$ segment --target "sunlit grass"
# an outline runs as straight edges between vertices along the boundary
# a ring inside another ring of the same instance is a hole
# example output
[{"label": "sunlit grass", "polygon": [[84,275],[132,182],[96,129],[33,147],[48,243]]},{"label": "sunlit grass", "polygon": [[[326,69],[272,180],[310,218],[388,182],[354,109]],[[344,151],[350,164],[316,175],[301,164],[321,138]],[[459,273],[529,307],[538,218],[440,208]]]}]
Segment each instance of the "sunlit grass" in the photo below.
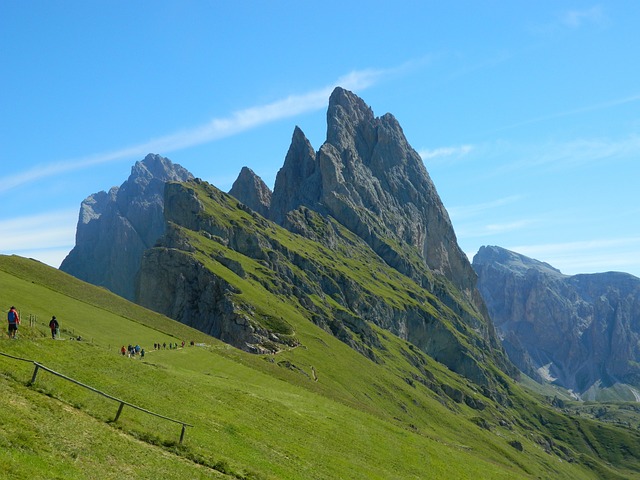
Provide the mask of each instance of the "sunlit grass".
[{"label": "sunlit grass", "polygon": [[[34,327],[23,321],[18,340],[0,339],[0,352],[37,361],[57,371],[115,397],[193,426],[186,429],[184,444],[178,444],[182,426],[126,407],[118,421],[114,422],[118,403],[41,370],[34,384],[29,386],[35,365],[0,356],[0,408],[8,413],[0,417],[0,469],[10,478],[189,478],[336,479],[431,478],[435,479],[598,478],[617,475],[604,461],[590,455],[581,435],[587,436],[591,446],[625,473],[638,462],[621,449],[639,446],[637,434],[570,420],[535,401],[513,384],[514,408],[506,408],[485,397],[473,385],[393,335],[371,326],[382,343],[377,363],[358,353],[306,319],[294,306],[277,297],[270,298],[260,287],[247,281],[243,288],[254,293],[255,305],[269,314],[279,311],[301,343],[276,355],[250,355],[36,262],[12,257],[0,257],[0,289],[23,313],[39,316]],[[569,463],[553,452],[546,452],[539,439],[553,433],[581,462]],[[437,391],[444,385],[483,400],[486,409],[474,410]],[[148,350],[144,359],[123,357],[118,351],[121,344],[138,343]],[[50,340],[45,322],[53,313],[61,320],[62,340]],[[153,350],[153,343],[187,340],[186,348]],[[509,442],[521,443],[524,451],[518,451]],[[606,452],[606,445],[616,445],[617,451]],[[192,338],[199,346],[188,346]]]}]

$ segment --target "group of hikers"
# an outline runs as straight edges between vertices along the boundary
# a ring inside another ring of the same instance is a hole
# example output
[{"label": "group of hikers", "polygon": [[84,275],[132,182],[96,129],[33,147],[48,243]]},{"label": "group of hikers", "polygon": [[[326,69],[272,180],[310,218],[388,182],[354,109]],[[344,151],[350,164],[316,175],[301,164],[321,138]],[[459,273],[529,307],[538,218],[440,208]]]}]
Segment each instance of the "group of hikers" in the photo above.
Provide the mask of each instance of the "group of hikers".
[{"label": "group of hikers", "polygon": [[[165,342],[161,344],[159,343],[154,343],[154,349],[160,350],[162,347],[162,349],[166,349],[167,347],[167,343]],[[179,345],[176,341],[175,343],[170,342],[168,345],[169,349],[177,349]],[[183,340],[180,346],[184,347],[185,346],[185,342]],[[193,346],[193,341],[192,344]]]},{"label": "group of hikers", "polygon": [[144,358],[145,354],[145,352],[144,348],[142,348],[137,344],[134,346],[130,344],[125,348],[124,344],[121,348],[120,351],[123,356],[134,357],[139,354],[140,358]]},{"label": "group of hikers", "polygon": [[[8,322],[8,332],[9,338],[14,339],[16,338],[16,336],[20,322],[20,317],[18,312],[15,307],[16,306],[11,306],[8,312],[7,318]],[[54,339],[59,336],[59,324],[55,316],[52,317],[49,323],[49,327],[51,331],[52,338]]]},{"label": "group of hikers", "polygon": [[[18,312],[14,306],[11,306],[8,312],[7,321],[8,319],[8,334],[10,339],[15,339],[20,321],[20,317]],[[140,358],[144,358],[145,350],[138,345],[133,346],[129,343],[128,347],[122,346],[120,351],[123,356],[135,357],[136,355],[140,355]],[[55,314],[51,319],[49,323],[52,339],[59,337],[59,332],[60,326]],[[154,343],[154,350],[167,349],[167,342],[161,343]],[[176,342],[168,343],[169,349],[177,349],[180,345]],[[185,347],[185,343],[183,340],[181,346]],[[194,341],[191,341],[190,345],[194,345]],[[79,336],[77,340],[81,340]]]},{"label": "group of hikers", "polygon": [[[120,348],[120,352],[123,356],[127,356],[130,358],[135,358],[138,354],[142,360],[145,355],[145,350],[137,344],[135,345],[129,344],[126,348],[124,345]],[[176,342],[171,342],[167,344],[166,342],[160,343],[158,342],[153,344],[154,350],[168,349],[178,349],[180,344]],[[184,348],[186,342],[182,340],[181,347]],[[194,347],[195,342],[191,340],[190,345]]]}]

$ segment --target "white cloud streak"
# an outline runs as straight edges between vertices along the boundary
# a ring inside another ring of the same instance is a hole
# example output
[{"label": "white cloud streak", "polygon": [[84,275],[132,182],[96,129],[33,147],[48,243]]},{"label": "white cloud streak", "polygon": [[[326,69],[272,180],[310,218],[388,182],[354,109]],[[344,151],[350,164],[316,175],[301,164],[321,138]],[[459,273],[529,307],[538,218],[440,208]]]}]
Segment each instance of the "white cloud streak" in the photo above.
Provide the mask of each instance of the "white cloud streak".
[{"label": "white cloud streak", "polygon": [[607,23],[607,18],[603,10],[600,6],[594,6],[590,8],[582,10],[571,10],[562,14],[561,21],[565,26],[572,28],[578,28],[586,24],[592,24],[601,25]]},{"label": "white cloud streak", "polygon": [[599,272],[605,270],[615,270],[627,272],[640,270],[640,237],[627,237],[614,239],[601,239],[586,241],[532,245],[519,245],[508,247],[508,249],[548,263],[568,274]]},{"label": "white cloud streak", "polygon": [[363,90],[373,85],[385,75],[398,71],[398,67],[394,69],[380,70],[369,69],[351,72],[330,85],[323,88],[302,94],[292,95],[265,105],[256,106],[235,112],[224,118],[215,118],[203,125],[183,130],[115,151],[93,155],[71,160],[39,165],[23,172],[8,176],[0,185],[0,194],[4,192],[41,179],[101,164],[142,156],[150,152],[170,152],[218,140],[272,122],[323,108],[333,89],[338,86],[355,91]]},{"label": "white cloud streak", "polygon": [[519,170],[545,167],[552,171],[570,169],[600,162],[629,161],[635,161],[640,154],[640,135],[633,134],[624,138],[612,139],[597,138],[593,139],[578,139],[561,143],[552,143],[544,145],[531,146],[521,145],[501,146],[503,156],[511,150],[511,157],[520,157],[520,160],[512,160],[494,170],[490,175],[503,174]]},{"label": "white cloud streak", "polygon": [[486,133],[485,134],[495,133],[537,123],[553,120],[560,118],[578,115],[607,109],[640,101],[640,94],[635,94],[629,96],[611,100],[583,107],[563,111],[541,116],[504,126]]},{"label": "white cloud streak", "polygon": [[449,215],[454,219],[458,220],[471,217],[475,217],[488,211],[515,203],[523,199],[523,195],[514,195],[502,198],[487,202],[476,204],[447,208]]},{"label": "white cloud streak", "polygon": [[540,222],[534,219],[522,219],[509,222],[503,222],[487,224],[480,224],[476,223],[457,225],[456,228],[456,234],[459,238],[467,240],[476,238],[489,237],[520,231],[534,226]]},{"label": "white cloud streak", "polygon": [[465,156],[475,149],[473,145],[461,145],[459,146],[440,147],[435,149],[423,149],[418,152],[424,162],[425,161],[438,160],[446,158],[459,158]]},{"label": "white cloud streak", "polygon": [[3,234],[0,238],[0,254],[15,254],[29,258],[36,258],[49,265],[57,268],[73,246],[77,217],[77,210],[60,210],[41,214],[0,221],[0,230]]}]

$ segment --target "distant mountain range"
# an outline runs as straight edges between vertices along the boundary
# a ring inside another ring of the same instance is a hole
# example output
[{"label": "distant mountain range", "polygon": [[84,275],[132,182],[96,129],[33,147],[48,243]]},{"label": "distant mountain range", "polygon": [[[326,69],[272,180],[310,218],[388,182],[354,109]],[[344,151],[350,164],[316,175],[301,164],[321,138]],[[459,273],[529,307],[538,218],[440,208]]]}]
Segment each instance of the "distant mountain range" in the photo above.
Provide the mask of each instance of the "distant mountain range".
[{"label": "distant mountain range", "polygon": [[487,246],[480,249],[473,259],[473,266],[479,277],[478,285],[493,320],[512,361],[524,372],[541,381],[548,381],[567,389],[583,399],[616,398],[640,401],[640,278],[625,273],[613,272],[568,276],[547,264],[499,247]]}]

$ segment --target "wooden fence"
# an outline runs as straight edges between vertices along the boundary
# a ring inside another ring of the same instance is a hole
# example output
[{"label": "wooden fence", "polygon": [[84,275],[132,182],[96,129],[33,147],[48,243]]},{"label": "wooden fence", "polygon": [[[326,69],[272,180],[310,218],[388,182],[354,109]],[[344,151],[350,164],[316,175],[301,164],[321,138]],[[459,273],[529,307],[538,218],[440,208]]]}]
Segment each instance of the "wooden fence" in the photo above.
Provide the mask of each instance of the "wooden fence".
[{"label": "wooden fence", "polygon": [[53,370],[35,361],[14,356],[1,352],[0,355],[21,361],[33,363],[35,368],[29,385],[35,384],[39,370],[41,369],[66,380],[92,391],[103,396],[119,403],[118,409],[114,419],[114,422],[118,420],[122,412],[125,405],[132,408],[162,419],[182,425],[179,443],[182,444],[185,435],[186,427],[194,427],[192,425],[182,421],[170,418],[165,416],[148,410],[115,397],[83,383],[69,377]]}]

